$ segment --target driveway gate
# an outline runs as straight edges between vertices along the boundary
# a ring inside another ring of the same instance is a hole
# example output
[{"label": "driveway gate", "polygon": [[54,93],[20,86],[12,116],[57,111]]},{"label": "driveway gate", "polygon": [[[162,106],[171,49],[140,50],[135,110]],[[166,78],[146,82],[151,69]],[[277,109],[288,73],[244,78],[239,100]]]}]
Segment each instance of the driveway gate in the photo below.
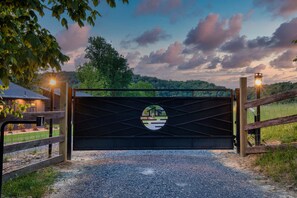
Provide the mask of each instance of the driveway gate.
[{"label": "driveway gate", "polygon": [[[195,89],[179,90],[149,89],[143,90],[135,89],[131,90],[107,89],[74,89],[73,112],[73,150],[107,150],[130,149],[232,149],[234,137],[233,134],[233,91],[228,89],[224,90],[199,90]],[[83,91],[94,92],[97,94],[108,94],[114,96],[77,96],[77,91]],[[141,92],[151,92],[152,97],[135,97],[128,96]]]}]

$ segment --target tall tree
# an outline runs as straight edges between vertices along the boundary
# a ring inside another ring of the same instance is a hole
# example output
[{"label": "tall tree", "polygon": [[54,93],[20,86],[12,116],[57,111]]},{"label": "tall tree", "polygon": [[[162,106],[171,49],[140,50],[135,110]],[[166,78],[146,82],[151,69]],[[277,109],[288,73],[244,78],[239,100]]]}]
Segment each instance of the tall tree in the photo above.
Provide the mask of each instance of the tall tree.
[{"label": "tall tree", "polygon": [[130,84],[129,87],[129,89],[144,89],[145,90],[140,91],[131,91],[127,93],[127,96],[131,96],[146,97],[152,97],[156,96],[156,95],[155,91],[145,91],[146,88],[147,89],[154,89],[154,87],[151,83],[143,81],[138,81],[138,82]]},{"label": "tall tree", "polygon": [[[19,79],[23,81],[29,80],[33,78],[34,74],[41,69],[52,69],[57,71],[61,70],[61,65],[70,59],[63,54],[54,36],[45,28],[40,26],[38,19],[44,15],[44,10],[50,11],[51,16],[59,21],[61,25],[68,28],[68,18],[82,26],[86,23],[94,25],[95,18],[101,14],[95,9],[101,1],[97,0],[19,0],[0,0],[0,79],[2,82],[0,85],[0,91],[5,89],[3,85],[7,87],[9,83],[9,79]],[[5,104],[0,96],[0,115],[13,114],[12,108]],[[111,8],[116,6],[116,0],[105,0]],[[128,3],[128,0],[120,0],[124,3]]]},{"label": "tall tree", "polygon": [[89,64],[96,68],[101,78],[97,80],[103,81],[103,88],[127,88],[130,83],[132,79],[132,74],[133,76],[132,69],[128,68],[127,60],[116,51],[111,45],[112,44],[107,43],[105,39],[101,37],[89,37],[89,44],[86,49],[86,55],[85,57],[89,59]]},{"label": "tall tree", "polygon": [[[67,18],[75,22],[82,26],[86,23],[94,26],[94,21],[100,14],[94,7],[98,6],[100,2],[99,0],[91,0],[92,4],[87,0],[23,0],[19,1],[15,0],[1,0],[0,5],[0,78],[5,85],[8,85],[9,79],[11,77],[20,77],[25,76],[28,78],[32,78],[35,72],[41,69],[49,69],[60,70],[63,63],[69,60],[68,56],[63,55],[59,46],[54,36],[46,29],[40,26],[38,19],[39,17],[44,15],[44,10],[49,11],[54,18],[60,21],[61,25],[67,28],[68,26],[68,22]],[[106,0],[106,1],[110,7],[115,7],[116,3],[115,0]],[[123,3],[128,3],[128,0],[122,0]]]}]

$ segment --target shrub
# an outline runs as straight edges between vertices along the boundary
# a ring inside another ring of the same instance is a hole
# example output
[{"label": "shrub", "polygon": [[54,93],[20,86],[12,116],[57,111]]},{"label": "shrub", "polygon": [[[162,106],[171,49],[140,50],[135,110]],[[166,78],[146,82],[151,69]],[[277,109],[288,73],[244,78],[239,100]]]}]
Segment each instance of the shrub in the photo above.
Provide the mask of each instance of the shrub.
[{"label": "shrub", "polygon": [[38,131],[39,130],[37,126],[35,125],[37,124],[31,124],[31,127],[34,131]]},{"label": "shrub", "polygon": [[8,124],[7,126],[7,130],[10,132],[12,132],[12,131],[14,128],[14,124]]},{"label": "shrub", "polygon": [[18,129],[22,131],[22,132],[26,132],[25,127],[25,125],[23,124],[18,124]]}]

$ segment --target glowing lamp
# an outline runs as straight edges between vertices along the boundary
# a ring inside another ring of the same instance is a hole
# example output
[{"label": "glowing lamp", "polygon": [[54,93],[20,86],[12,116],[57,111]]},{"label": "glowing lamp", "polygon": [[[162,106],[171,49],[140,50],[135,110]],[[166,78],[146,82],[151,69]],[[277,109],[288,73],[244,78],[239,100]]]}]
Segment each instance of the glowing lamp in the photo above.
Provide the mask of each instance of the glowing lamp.
[{"label": "glowing lamp", "polygon": [[54,79],[50,79],[49,83],[51,86],[55,86],[56,84],[56,80]]},{"label": "glowing lamp", "polygon": [[254,75],[255,79],[254,82],[256,87],[262,86],[262,80],[263,74],[261,73],[255,73],[255,77]]}]

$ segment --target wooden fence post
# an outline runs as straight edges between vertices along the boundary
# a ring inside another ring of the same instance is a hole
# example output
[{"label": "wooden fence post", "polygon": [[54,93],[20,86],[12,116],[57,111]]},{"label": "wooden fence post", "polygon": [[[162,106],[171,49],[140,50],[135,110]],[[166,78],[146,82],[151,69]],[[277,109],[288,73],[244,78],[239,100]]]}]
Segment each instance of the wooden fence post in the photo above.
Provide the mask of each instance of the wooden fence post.
[{"label": "wooden fence post", "polygon": [[244,129],[247,124],[247,111],[245,108],[245,104],[247,100],[247,78],[245,77],[241,77],[240,80],[240,119],[240,155],[241,157],[245,157],[246,156],[247,140],[247,131]]},{"label": "wooden fence post", "polygon": [[67,126],[68,128],[67,124],[68,114],[67,109],[68,104],[67,100],[68,92],[68,83],[64,82],[63,82],[61,83],[60,84],[60,109],[61,111],[65,111],[65,117],[61,119],[60,120],[60,136],[64,135],[64,141],[59,143],[59,154],[63,156],[65,162],[67,159],[67,130],[68,132]]}]

